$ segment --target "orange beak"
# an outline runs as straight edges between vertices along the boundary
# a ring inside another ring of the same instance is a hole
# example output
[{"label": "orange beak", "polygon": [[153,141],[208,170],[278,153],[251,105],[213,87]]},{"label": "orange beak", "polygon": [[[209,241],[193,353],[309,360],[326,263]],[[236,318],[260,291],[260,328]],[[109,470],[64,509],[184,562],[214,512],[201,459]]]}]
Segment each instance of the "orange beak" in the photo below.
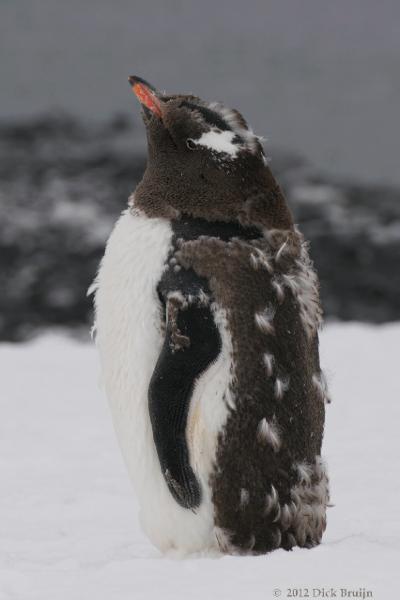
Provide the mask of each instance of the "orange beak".
[{"label": "orange beak", "polygon": [[141,104],[152,112],[160,118],[162,118],[162,102],[159,98],[155,90],[152,86],[142,79],[138,77],[134,76],[130,76],[128,79],[133,91]]}]

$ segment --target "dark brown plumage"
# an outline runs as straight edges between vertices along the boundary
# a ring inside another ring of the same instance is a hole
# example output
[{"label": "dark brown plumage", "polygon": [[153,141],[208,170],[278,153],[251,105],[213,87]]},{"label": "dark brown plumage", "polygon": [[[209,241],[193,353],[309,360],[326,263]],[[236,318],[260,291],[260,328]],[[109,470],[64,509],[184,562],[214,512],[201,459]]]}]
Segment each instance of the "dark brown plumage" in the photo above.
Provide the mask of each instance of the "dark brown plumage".
[{"label": "dark brown plumage", "polygon": [[[328,480],[320,457],[324,423],[326,392],[319,364],[318,329],[321,317],[317,280],[302,236],[294,227],[292,217],[281,191],[264,159],[261,144],[249,131],[245,120],[238,112],[208,104],[193,96],[159,96],[161,118],[146,109],[144,117],[148,134],[149,159],[145,174],[135,193],[134,207],[149,216],[169,218],[178,232],[181,220],[200,219],[210,223],[214,232],[186,238],[176,235],[176,242],[169,258],[186,271],[193,272],[206,283],[210,304],[225,312],[232,341],[232,372],[230,392],[235,408],[230,408],[226,426],[219,436],[214,470],[210,478],[219,545],[225,552],[263,553],[279,547],[312,546],[319,543],[325,527],[325,511],[328,498]],[[237,144],[230,157],[197,142],[208,131],[231,132],[232,144]],[[218,234],[218,223],[234,223],[248,232],[250,227],[259,234],[253,236],[237,234],[227,238]]]}]

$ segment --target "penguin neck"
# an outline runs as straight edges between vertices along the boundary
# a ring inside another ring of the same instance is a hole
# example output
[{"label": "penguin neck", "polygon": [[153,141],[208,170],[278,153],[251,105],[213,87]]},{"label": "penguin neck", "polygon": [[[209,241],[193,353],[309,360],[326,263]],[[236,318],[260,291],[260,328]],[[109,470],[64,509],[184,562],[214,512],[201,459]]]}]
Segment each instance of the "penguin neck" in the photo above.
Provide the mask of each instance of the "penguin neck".
[{"label": "penguin neck", "polygon": [[143,178],[137,187],[134,196],[134,206],[152,218],[156,217],[176,220],[185,215],[213,222],[237,223],[247,227],[257,227],[265,229],[275,229],[294,230],[293,219],[282,192],[268,166],[264,166],[257,171],[249,173],[245,171],[226,175],[223,171],[210,174],[201,172],[201,169],[187,173],[179,167],[172,169],[164,164],[151,161],[147,165]]}]

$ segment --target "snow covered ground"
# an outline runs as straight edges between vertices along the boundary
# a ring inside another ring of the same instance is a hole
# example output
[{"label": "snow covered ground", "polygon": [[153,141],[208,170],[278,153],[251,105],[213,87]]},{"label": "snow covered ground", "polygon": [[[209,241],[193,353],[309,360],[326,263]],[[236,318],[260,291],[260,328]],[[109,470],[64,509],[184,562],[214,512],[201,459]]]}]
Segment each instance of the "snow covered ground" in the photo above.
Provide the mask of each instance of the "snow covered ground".
[{"label": "snow covered ground", "polygon": [[398,460],[400,404],[399,356],[400,324],[378,327],[355,324],[331,324],[322,334],[322,362],[328,374],[333,400],[328,410],[324,454],[330,467],[333,508],[328,512],[328,528],[321,546],[312,550],[278,551],[263,557],[194,558],[183,560],[162,559],[141,533],[138,525],[136,502],[117,447],[105,398],[97,386],[98,364],[94,347],[60,335],[49,334],[25,345],[1,344],[0,456],[0,598],[13,600],[192,599],[265,599],[288,596],[288,588],[309,588],[309,597],[323,597],[332,586],[340,598],[342,589],[371,591],[375,599],[389,600],[398,596],[395,591],[399,587],[400,525]]}]

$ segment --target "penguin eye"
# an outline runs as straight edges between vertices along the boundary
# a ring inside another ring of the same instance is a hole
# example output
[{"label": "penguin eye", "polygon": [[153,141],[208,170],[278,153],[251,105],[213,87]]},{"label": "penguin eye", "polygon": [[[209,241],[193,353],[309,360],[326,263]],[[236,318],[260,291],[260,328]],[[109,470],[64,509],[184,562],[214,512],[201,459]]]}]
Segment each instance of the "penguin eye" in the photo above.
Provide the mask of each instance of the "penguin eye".
[{"label": "penguin eye", "polygon": [[186,141],[187,148],[191,150],[195,149],[196,145],[194,141],[190,138],[189,137]]}]

